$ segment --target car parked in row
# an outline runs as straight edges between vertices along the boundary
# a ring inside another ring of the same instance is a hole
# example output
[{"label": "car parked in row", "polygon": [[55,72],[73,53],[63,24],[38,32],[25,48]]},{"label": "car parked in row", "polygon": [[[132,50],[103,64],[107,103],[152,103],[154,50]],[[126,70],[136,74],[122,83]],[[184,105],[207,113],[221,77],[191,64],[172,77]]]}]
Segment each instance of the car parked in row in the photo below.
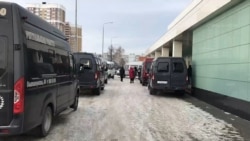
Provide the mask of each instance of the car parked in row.
[{"label": "car parked in row", "polygon": [[79,94],[78,81],[75,76],[75,66],[70,47],[65,36],[61,31],[24,8],[14,3],[8,3],[0,1],[1,12],[0,21],[0,136],[18,135],[28,132],[33,129],[37,129],[38,135],[43,137],[49,134],[54,117],[70,107],[77,111]]},{"label": "car parked in row", "polygon": [[180,94],[181,95],[185,94],[185,90],[187,87],[187,68],[184,59],[180,57],[157,57],[152,63],[150,71],[148,88],[150,93],[151,94],[155,94],[159,91],[164,92],[176,92]]},{"label": "car parked in row", "polygon": [[80,93],[81,93],[87,90],[90,90],[95,94],[100,96],[101,90],[104,90],[105,84],[105,69],[102,64],[102,60],[98,57],[93,54],[93,53],[82,52],[78,52],[73,54],[74,56],[75,62],[76,60],[77,75],[78,81],[79,79]]}]

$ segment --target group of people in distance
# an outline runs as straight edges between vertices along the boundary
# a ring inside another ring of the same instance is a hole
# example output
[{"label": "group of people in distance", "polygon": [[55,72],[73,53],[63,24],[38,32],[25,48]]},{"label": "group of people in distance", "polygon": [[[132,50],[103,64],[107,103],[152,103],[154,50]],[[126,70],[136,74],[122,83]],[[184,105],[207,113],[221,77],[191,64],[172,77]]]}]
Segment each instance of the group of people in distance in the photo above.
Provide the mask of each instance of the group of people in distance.
[{"label": "group of people in distance", "polygon": [[[137,67],[130,67],[129,69],[129,73],[130,83],[134,83],[134,80],[136,76],[137,74],[140,79],[141,68],[137,69]],[[124,67],[121,67],[120,70],[120,78],[122,82],[123,80],[123,79],[125,76],[125,71]]]}]

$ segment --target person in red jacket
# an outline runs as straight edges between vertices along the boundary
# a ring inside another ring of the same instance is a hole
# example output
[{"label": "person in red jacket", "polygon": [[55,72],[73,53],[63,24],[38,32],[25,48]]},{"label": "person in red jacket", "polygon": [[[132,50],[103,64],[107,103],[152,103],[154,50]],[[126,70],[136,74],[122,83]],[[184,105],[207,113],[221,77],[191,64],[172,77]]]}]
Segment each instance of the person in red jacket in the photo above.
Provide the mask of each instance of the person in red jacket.
[{"label": "person in red jacket", "polygon": [[134,83],[135,73],[135,71],[133,67],[130,67],[129,71],[130,83]]}]

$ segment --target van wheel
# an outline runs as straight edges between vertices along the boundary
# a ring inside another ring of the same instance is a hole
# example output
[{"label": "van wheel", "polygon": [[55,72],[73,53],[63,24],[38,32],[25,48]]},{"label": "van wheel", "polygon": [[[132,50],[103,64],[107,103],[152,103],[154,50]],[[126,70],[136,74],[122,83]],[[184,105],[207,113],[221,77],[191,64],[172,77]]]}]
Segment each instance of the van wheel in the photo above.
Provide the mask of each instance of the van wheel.
[{"label": "van wheel", "polygon": [[114,75],[113,74],[112,79],[114,79]]},{"label": "van wheel", "polygon": [[154,90],[153,89],[149,89],[149,93],[152,95],[154,95]]},{"label": "van wheel", "polygon": [[52,111],[50,107],[48,106],[47,106],[43,114],[42,124],[39,126],[39,136],[42,137],[43,137],[47,136],[50,130],[52,123],[53,116],[52,115]]},{"label": "van wheel", "polygon": [[181,90],[177,91],[178,96],[183,97],[185,94],[185,90]]},{"label": "van wheel", "polygon": [[142,82],[142,86],[146,86],[146,84],[143,80]]},{"label": "van wheel", "polygon": [[75,97],[74,103],[69,107],[72,108],[75,112],[78,108],[79,98],[79,94],[77,93]]},{"label": "van wheel", "polygon": [[154,95],[155,91],[154,89],[149,86],[148,85],[149,93],[152,95]]},{"label": "van wheel", "polygon": [[102,85],[101,90],[104,90],[104,86],[103,87]]},{"label": "van wheel", "polygon": [[108,82],[107,78],[106,80],[105,78],[104,83],[107,84]]},{"label": "van wheel", "polygon": [[95,89],[94,90],[94,94],[96,95],[100,95],[101,88],[99,87]]}]

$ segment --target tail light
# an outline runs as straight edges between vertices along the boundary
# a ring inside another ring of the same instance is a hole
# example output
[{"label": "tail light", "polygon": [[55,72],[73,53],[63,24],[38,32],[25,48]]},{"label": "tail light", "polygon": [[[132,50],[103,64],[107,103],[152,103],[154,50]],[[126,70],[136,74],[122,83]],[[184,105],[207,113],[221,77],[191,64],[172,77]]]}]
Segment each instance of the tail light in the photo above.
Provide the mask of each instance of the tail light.
[{"label": "tail light", "polygon": [[15,114],[19,114],[23,112],[24,110],[24,79],[23,77],[21,78],[15,83],[14,88],[14,99],[13,103],[14,101],[13,112]]},{"label": "tail light", "polygon": [[153,74],[152,76],[152,80],[156,79],[155,78]]},{"label": "tail light", "polygon": [[98,73],[96,71],[95,76],[95,80],[99,79],[98,78]]}]

